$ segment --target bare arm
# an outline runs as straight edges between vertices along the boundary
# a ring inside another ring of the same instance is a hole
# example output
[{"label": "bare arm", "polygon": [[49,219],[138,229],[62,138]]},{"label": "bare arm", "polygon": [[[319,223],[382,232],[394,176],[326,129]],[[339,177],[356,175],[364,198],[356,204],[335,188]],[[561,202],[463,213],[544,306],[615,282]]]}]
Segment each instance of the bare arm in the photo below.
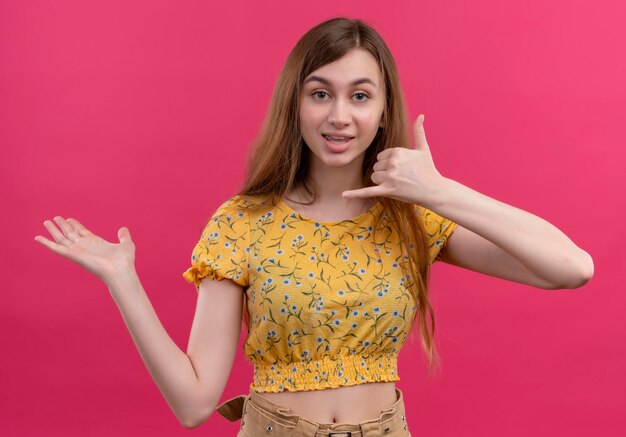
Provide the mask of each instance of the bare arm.
[{"label": "bare arm", "polygon": [[548,289],[578,288],[590,280],[594,271],[593,261],[590,255],[575,244],[563,232],[547,221],[530,213],[479,193],[451,179],[443,178],[440,187],[429,206],[437,213],[459,224],[455,232],[459,232],[458,239],[452,235],[442,253],[442,260],[495,276]]},{"label": "bare arm", "polygon": [[144,290],[134,269],[126,274],[119,276],[108,285],[110,292],[120,311],[132,338],[147,368],[166,401],[180,422],[186,427],[193,427],[202,407],[199,390],[200,386],[199,381],[190,359],[175,343],[165,330]]},{"label": "bare arm", "polygon": [[222,395],[232,369],[241,331],[243,299],[245,298],[244,288],[230,279],[214,280],[204,278],[200,283],[196,310],[190,335],[187,353],[197,373],[199,381],[199,389],[197,415],[190,425],[197,426],[209,419]]},{"label": "bare arm", "polygon": [[201,280],[198,303],[190,338],[189,355],[180,350],[167,333],[158,318],[142,286],[134,268],[135,248],[128,229],[124,227],[118,231],[119,244],[111,243],[94,234],[74,219],[57,216],[53,218],[60,230],[49,220],[43,221],[54,241],[38,235],[34,239],[54,252],[84,267],[104,281],[119,309],[138,350],[152,377],[175,415],[185,427],[195,427],[210,416],[225,387],[235,354],[240,332],[243,298],[243,287],[228,279],[220,281]]},{"label": "bare arm", "polygon": [[527,267],[519,260],[495,244],[481,236],[457,224],[457,227],[447,240],[447,245],[440,251],[440,257],[443,262],[491,276],[548,290],[562,288],[538,275]]},{"label": "bare arm", "polygon": [[565,234],[546,220],[523,210],[493,199],[442,175],[435,168],[423,125],[424,117],[421,113],[414,124],[415,147],[392,147],[378,153],[371,179],[376,185],[354,190],[343,191],[343,196],[349,198],[383,196],[423,206],[452,221],[458,225],[447,244],[441,251],[441,259],[452,264],[495,276],[547,289],[578,288],[590,280],[594,273],[593,261],[590,255],[578,246]]},{"label": "bare arm", "polygon": [[222,394],[228,380],[236,353],[241,327],[243,298],[244,294],[243,287],[230,280],[214,281],[205,278],[201,281],[196,310],[191,330],[187,354],[182,351],[171,339],[160,322],[134,270],[110,282],[109,289],[121,313],[138,350],[153,379],[179,421],[187,428],[194,428],[209,419]]}]

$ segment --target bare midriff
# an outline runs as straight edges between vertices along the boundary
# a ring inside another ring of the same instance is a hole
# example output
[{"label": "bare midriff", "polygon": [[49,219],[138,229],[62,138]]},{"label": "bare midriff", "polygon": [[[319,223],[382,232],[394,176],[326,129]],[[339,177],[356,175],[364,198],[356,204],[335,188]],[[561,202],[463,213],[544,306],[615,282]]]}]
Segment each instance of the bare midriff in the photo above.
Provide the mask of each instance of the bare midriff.
[{"label": "bare midriff", "polygon": [[320,423],[347,423],[354,424],[378,418],[381,414],[383,409],[392,405],[397,401],[394,382],[375,382],[329,389],[294,392],[286,391],[278,393],[258,393],[264,398],[276,404],[290,408],[294,414],[305,417]]}]

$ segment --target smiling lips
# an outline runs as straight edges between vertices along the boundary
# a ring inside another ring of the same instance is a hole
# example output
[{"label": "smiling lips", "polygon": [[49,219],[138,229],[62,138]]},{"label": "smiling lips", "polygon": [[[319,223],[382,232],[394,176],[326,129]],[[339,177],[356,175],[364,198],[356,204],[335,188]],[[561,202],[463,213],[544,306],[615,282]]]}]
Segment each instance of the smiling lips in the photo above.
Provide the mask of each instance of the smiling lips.
[{"label": "smiling lips", "polygon": [[354,137],[348,136],[337,136],[322,134],[326,141],[327,146],[332,152],[339,153],[347,150],[350,144]]},{"label": "smiling lips", "polygon": [[324,137],[328,140],[332,142],[337,144],[341,144],[354,138],[355,137],[349,136],[345,136],[333,135],[323,134]]}]

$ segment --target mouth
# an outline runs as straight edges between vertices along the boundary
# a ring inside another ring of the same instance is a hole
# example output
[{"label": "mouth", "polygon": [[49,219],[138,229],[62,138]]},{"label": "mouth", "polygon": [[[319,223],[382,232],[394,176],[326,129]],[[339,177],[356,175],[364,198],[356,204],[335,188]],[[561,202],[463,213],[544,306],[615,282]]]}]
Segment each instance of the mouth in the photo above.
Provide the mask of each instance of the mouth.
[{"label": "mouth", "polygon": [[334,144],[344,144],[352,140],[355,137],[349,136],[337,136],[322,134],[323,137],[328,141]]},{"label": "mouth", "polygon": [[347,136],[334,136],[330,135],[322,134],[325,140],[326,145],[329,150],[334,153],[340,153],[345,151],[349,148],[352,141],[355,137]]}]

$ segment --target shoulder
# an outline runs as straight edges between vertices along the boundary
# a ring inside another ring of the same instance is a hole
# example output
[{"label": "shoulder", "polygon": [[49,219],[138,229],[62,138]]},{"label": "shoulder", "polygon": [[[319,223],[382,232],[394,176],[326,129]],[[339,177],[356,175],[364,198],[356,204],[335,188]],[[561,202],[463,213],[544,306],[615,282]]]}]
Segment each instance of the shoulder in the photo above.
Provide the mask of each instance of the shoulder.
[{"label": "shoulder", "polygon": [[234,226],[248,226],[258,220],[258,216],[275,210],[276,207],[271,196],[261,196],[237,194],[225,200],[217,207],[209,220],[208,224]]},{"label": "shoulder", "polygon": [[439,259],[439,251],[445,247],[447,240],[455,230],[457,228],[458,224],[445,217],[440,215],[429,209],[421,206],[417,206],[419,214],[423,221],[429,240],[429,247],[431,247],[432,262],[437,259]]},{"label": "shoulder", "polygon": [[262,197],[238,194],[229,198],[219,205],[216,210],[214,215],[220,215],[238,213],[244,213],[266,203]]},{"label": "shoulder", "polygon": [[417,211],[420,216],[425,222],[427,225],[433,222],[439,222],[443,220],[444,218],[433,211],[425,207],[419,205],[415,205]]}]

